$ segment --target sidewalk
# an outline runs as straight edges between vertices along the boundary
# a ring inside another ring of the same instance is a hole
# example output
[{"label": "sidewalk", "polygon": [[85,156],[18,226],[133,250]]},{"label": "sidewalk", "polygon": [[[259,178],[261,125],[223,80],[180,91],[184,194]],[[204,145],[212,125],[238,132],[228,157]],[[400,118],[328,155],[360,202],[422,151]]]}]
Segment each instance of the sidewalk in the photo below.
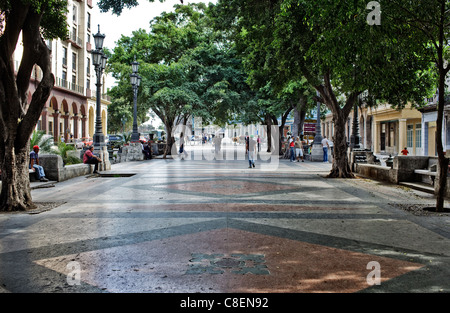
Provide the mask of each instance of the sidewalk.
[{"label": "sidewalk", "polygon": [[[32,189],[32,197],[38,203],[53,202],[54,208],[38,214],[0,214],[0,285],[8,292],[94,292],[231,293],[388,292],[450,292],[450,228],[450,214],[415,215],[407,209],[408,205],[430,205],[435,202],[431,195],[398,186],[384,184],[361,178],[350,180],[324,178],[331,168],[331,163],[291,162],[280,158],[276,171],[262,170],[269,161],[258,161],[255,168],[249,168],[246,160],[194,160],[155,159],[139,162],[117,163],[103,176],[92,175],[54,184],[55,187]],[[379,269],[379,286],[374,274]]]}]

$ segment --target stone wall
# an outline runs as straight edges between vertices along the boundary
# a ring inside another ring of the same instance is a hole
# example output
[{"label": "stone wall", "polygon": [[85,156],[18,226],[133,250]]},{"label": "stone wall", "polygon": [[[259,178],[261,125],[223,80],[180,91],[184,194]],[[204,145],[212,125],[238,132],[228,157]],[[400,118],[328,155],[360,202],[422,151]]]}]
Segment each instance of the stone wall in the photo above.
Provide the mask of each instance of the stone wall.
[{"label": "stone wall", "polygon": [[83,164],[83,163],[64,166],[62,158],[58,155],[47,154],[49,155],[39,155],[40,166],[43,166],[46,176],[49,180],[56,181],[64,181],[76,177],[80,176],[87,175],[93,172],[94,165]]},{"label": "stone wall", "polygon": [[[428,169],[430,165],[439,163],[437,157],[423,156],[395,156],[393,162],[393,166],[392,168],[384,166],[369,164],[355,164],[355,172],[369,178],[376,180],[385,181],[391,183],[397,184],[400,182],[427,182],[431,185],[431,180],[423,175],[414,173],[414,170],[419,169]],[[447,177],[446,197],[450,197],[450,177]],[[438,176],[436,176],[434,185],[435,195],[437,192],[439,180]]]},{"label": "stone wall", "polygon": [[396,179],[396,175],[394,175],[395,170],[393,170],[389,167],[379,165],[371,164],[364,164],[356,163],[354,164],[355,172],[357,173],[375,180],[386,181],[392,183],[397,183]]},{"label": "stone wall", "polygon": [[413,173],[415,169],[427,169],[429,162],[429,160],[435,157],[423,156],[395,156],[393,162],[393,170],[396,183],[403,182],[418,182],[422,181],[421,175]]},{"label": "stone wall", "polygon": [[142,147],[141,143],[131,143],[127,146],[123,146],[122,148],[122,152],[118,154],[119,162],[137,161],[141,161],[144,160],[144,155],[142,151]]}]

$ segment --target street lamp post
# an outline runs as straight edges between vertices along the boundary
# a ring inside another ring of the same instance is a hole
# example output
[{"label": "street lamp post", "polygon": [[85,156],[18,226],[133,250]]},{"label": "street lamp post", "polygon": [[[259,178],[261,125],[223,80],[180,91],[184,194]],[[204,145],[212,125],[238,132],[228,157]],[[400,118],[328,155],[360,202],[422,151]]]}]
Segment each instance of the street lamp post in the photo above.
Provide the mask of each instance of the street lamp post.
[{"label": "street lamp post", "polygon": [[[316,122],[315,133],[314,144],[321,145],[322,139],[321,129],[320,112],[321,103],[318,100],[317,105],[317,118]],[[318,92],[317,91],[317,96],[320,97],[320,93]]]},{"label": "street lamp post", "polygon": [[[323,152],[322,141],[321,127],[320,114],[320,110],[321,104],[318,100],[317,105],[317,119],[315,133],[316,133],[314,138],[313,145],[311,151],[311,161],[323,161],[324,151]],[[320,97],[320,93],[318,91],[317,93],[317,97]]]},{"label": "street lamp post", "polygon": [[95,50],[91,51],[93,63],[97,78],[96,89],[96,125],[94,134],[93,139],[94,150],[101,151],[103,146],[105,146],[105,137],[103,133],[102,127],[101,110],[101,89],[102,85],[101,81],[101,77],[106,65],[107,58],[102,49],[105,35],[100,33],[100,25],[98,25],[98,34],[93,35],[95,44]]},{"label": "street lamp post", "polygon": [[131,138],[131,142],[139,142],[139,137],[137,121],[137,97],[139,85],[140,85],[141,77],[137,74],[138,72],[139,63],[135,60],[132,63],[132,74],[130,74],[130,79],[133,90],[133,104],[134,108],[133,115],[133,130]]}]

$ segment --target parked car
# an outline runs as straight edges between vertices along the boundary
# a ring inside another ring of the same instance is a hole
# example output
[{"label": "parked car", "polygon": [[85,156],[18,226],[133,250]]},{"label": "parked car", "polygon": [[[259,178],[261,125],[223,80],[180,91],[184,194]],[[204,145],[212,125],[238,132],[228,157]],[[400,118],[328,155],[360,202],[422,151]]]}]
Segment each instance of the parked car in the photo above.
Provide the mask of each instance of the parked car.
[{"label": "parked car", "polygon": [[119,148],[123,146],[125,142],[125,137],[124,139],[123,135],[115,134],[109,134],[107,137],[107,146],[109,150],[116,148]]}]

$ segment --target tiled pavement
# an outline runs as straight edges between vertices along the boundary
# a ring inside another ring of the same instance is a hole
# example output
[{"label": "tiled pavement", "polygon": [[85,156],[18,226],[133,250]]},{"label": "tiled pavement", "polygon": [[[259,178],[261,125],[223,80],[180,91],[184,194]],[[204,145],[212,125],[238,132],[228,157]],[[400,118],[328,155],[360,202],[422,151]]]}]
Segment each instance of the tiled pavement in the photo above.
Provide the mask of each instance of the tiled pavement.
[{"label": "tiled pavement", "polygon": [[249,169],[246,160],[199,161],[156,160],[115,164],[107,175],[80,177],[45,188],[34,189],[31,194],[37,203],[52,202],[56,207],[38,214],[0,214],[0,289],[4,292],[100,292],[223,293],[434,292],[450,292],[450,216],[416,216],[393,205],[397,203],[435,203],[431,196],[395,186],[388,186],[365,179],[344,180],[323,178],[332,165],[321,163],[292,163],[287,160],[279,160],[276,170],[261,170],[262,162],[257,162],[256,168]]}]

